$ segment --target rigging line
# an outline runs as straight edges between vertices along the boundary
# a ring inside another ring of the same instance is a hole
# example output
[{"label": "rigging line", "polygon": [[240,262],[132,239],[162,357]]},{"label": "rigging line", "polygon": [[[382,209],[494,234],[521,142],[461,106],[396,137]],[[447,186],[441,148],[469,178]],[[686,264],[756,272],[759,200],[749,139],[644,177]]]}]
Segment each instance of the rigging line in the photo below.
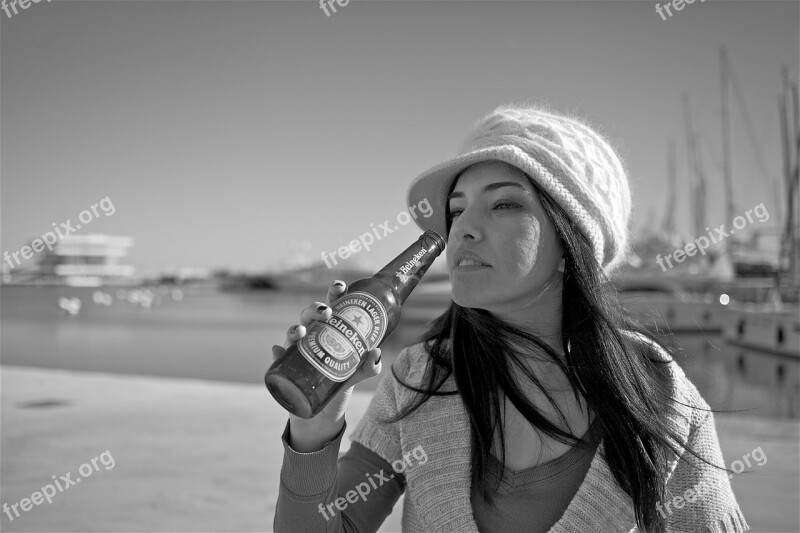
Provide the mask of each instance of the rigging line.
[{"label": "rigging line", "polygon": [[729,62],[728,67],[728,76],[734,89],[734,93],[745,123],[745,128],[748,134],[750,141],[753,146],[758,165],[763,179],[769,183],[769,177],[766,168],[762,152],[761,147],[755,134],[754,128],[750,117],[746,103],[743,96],[736,76],[731,64]]}]

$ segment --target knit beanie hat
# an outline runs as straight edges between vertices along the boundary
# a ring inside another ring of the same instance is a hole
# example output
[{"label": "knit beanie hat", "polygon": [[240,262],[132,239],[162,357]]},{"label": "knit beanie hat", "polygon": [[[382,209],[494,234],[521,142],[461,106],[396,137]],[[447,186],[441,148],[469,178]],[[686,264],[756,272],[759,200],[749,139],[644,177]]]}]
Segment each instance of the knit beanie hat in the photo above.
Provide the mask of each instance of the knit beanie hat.
[{"label": "knit beanie hat", "polygon": [[482,161],[499,160],[517,167],[557,202],[591,243],[598,264],[608,273],[623,260],[627,252],[631,197],[625,170],[615,151],[603,137],[578,120],[532,107],[500,106],[478,122],[457,156],[423,173],[411,183],[408,193],[408,206],[414,206],[425,199],[433,205],[431,217],[415,217],[416,224],[424,230],[433,230],[443,236],[447,236],[446,213],[446,197],[456,177],[469,166]]}]

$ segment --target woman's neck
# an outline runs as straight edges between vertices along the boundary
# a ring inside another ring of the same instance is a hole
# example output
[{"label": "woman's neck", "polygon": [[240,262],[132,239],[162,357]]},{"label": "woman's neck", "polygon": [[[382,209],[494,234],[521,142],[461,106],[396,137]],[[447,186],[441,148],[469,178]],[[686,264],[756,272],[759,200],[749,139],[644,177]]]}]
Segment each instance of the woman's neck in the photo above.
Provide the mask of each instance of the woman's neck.
[{"label": "woman's neck", "polygon": [[561,332],[563,273],[556,271],[554,275],[543,284],[540,290],[517,301],[510,303],[506,309],[489,310],[493,315],[504,320],[517,327],[542,339],[558,353],[562,353]]},{"label": "woman's neck", "polygon": [[[503,319],[516,327],[541,339],[564,360],[563,348],[561,337],[563,273],[557,271],[538,291],[511,305],[505,310],[490,311],[495,316]],[[522,361],[550,392],[572,392],[572,387],[567,377],[558,364],[546,357],[532,354],[529,346],[514,345],[522,357]],[[528,382],[523,378],[521,385]]]}]

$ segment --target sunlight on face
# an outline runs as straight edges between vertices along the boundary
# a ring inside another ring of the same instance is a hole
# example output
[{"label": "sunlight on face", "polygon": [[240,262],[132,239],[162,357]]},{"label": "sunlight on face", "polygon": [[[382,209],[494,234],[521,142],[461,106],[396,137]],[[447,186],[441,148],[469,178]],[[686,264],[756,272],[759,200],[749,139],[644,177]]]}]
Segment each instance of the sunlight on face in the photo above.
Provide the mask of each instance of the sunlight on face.
[{"label": "sunlight on face", "polygon": [[553,225],[545,213],[530,181],[521,170],[503,162],[491,161],[476,164],[468,168],[460,175],[448,199],[448,211],[451,223],[446,250],[447,263],[451,278],[453,301],[462,306],[501,311],[506,311],[528,303],[557,272],[562,253],[562,249]]}]

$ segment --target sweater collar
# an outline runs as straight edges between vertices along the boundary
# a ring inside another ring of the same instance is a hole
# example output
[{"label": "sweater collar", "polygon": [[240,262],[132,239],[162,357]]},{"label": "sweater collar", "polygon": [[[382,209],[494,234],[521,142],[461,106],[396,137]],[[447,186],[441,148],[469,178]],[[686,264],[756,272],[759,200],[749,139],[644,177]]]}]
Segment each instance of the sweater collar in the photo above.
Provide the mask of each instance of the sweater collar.
[{"label": "sweater collar", "polygon": [[[426,531],[479,533],[472,511],[471,498],[470,430],[468,413],[459,395],[430,397],[418,411],[418,415],[407,418],[412,434],[423,436],[420,442],[428,457],[428,462],[406,470],[407,497],[411,497]],[[585,478],[562,516],[551,529],[549,533],[575,533],[587,531],[634,531],[636,527],[631,498],[618,486],[604,458],[604,440],[598,447]],[[666,413],[667,423],[685,445],[690,431],[691,412],[682,390],[676,386],[678,373],[683,373],[674,362],[666,366],[673,397],[681,400],[671,412]],[[672,475],[679,458],[670,451],[667,478]],[[455,390],[455,382],[452,374],[443,385],[442,390]],[[441,494],[456,494],[453,498],[442,502]]]}]

